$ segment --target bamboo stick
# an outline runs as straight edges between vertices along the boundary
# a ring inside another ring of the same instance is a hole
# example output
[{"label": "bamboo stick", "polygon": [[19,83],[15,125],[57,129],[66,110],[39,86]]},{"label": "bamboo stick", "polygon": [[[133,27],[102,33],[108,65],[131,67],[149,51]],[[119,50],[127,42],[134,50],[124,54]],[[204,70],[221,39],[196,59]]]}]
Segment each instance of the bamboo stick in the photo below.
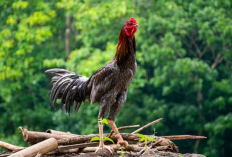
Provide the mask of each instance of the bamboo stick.
[{"label": "bamboo stick", "polygon": [[55,138],[51,138],[49,139],[48,139],[42,142],[36,144],[30,147],[26,148],[11,155],[8,157],[33,157],[37,155],[38,153],[43,154],[45,154],[57,148],[58,146],[57,140]]}]

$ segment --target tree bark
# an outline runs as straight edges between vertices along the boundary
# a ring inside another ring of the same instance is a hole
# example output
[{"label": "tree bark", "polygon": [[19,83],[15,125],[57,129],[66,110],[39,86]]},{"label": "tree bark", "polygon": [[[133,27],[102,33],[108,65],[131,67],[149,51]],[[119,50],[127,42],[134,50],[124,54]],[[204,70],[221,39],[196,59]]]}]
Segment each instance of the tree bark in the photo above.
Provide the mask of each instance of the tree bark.
[{"label": "tree bark", "polygon": [[65,39],[66,53],[66,58],[68,59],[70,52],[70,30],[71,32],[70,25],[70,18],[69,14],[66,18],[66,24]]}]

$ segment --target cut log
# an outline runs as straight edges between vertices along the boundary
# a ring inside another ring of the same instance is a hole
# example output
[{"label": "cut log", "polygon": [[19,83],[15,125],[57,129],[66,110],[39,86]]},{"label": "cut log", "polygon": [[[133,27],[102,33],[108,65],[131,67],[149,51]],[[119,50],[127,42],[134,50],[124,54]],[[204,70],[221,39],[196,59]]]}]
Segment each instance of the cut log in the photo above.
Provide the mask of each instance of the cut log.
[{"label": "cut log", "polygon": [[23,137],[25,142],[29,142],[31,145],[37,143],[38,143],[45,140],[53,137],[54,138],[58,140],[60,139],[74,137],[73,135],[60,135],[48,133],[33,131],[28,131],[27,129],[20,127],[18,129],[22,130],[19,132],[23,134]]},{"label": "cut log", "polygon": [[0,146],[9,150],[13,151],[22,149],[25,147],[21,147],[10,144],[2,141],[0,141]]},{"label": "cut log", "polygon": [[57,148],[58,146],[57,140],[55,138],[51,138],[49,139],[48,139],[42,142],[36,144],[30,147],[26,148],[11,155],[8,157],[33,157],[37,155],[38,153],[41,154],[45,154]]}]

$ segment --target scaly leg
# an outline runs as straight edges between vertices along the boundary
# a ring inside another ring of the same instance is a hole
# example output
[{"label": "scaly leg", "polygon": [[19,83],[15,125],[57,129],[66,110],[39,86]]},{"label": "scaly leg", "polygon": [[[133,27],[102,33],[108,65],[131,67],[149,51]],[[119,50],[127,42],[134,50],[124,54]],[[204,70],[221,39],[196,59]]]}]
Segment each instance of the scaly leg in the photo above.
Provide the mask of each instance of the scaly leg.
[{"label": "scaly leg", "polygon": [[126,141],[124,141],[117,128],[114,121],[108,119],[108,121],[114,132],[117,139],[117,148],[121,148],[119,147],[122,146],[127,147],[128,146],[128,142]]},{"label": "scaly leg", "polygon": [[103,124],[102,123],[98,123],[99,129],[99,136],[101,140],[100,141],[99,146],[95,152],[95,154],[97,154],[99,150],[103,150],[104,148],[107,149],[113,156],[114,149],[112,147],[104,145],[103,138]]}]

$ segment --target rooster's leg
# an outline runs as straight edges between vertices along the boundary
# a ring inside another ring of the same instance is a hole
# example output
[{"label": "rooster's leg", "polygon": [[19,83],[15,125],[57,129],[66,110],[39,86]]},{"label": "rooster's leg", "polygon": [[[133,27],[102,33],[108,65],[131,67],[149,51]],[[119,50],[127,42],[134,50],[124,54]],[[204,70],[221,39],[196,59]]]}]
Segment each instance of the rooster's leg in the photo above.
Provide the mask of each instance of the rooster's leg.
[{"label": "rooster's leg", "polygon": [[110,111],[108,117],[108,121],[114,132],[117,139],[117,147],[119,148],[121,146],[127,147],[128,146],[128,142],[123,140],[123,139],[118,130],[115,124],[115,118],[119,111],[123,106],[126,100],[127,94],[127,90],[122,93],[122,94],[118,96],[116,102],[110,107]]},{"label": "rooster's leg", "polygon": [[117,128],[114,121],[113,120],[109,120],[108,118],[108,121],[114,132],[117,139],[117,148],[121,148],[119,147],[122,146],[127,147],[128,146],[128,142],[126,141],[124,141]]},{"label": "rooster's leg", "polygon": [[96,155],[99,150],[103,150],[104,148],[108,150],[109,150],[110,153],[113,154],[114,150],[112,147],[104,145],[103,138],[103,124],[102,123],[98,123],[99,129],[99,136],[101,140],[100,141],[99,146],[95,152]]}]

